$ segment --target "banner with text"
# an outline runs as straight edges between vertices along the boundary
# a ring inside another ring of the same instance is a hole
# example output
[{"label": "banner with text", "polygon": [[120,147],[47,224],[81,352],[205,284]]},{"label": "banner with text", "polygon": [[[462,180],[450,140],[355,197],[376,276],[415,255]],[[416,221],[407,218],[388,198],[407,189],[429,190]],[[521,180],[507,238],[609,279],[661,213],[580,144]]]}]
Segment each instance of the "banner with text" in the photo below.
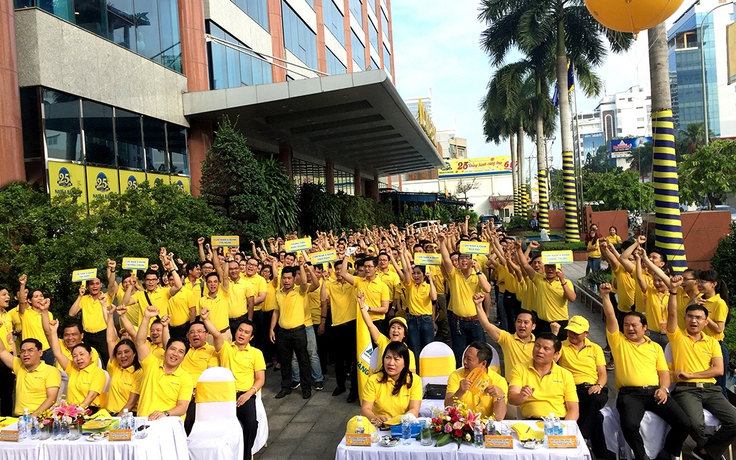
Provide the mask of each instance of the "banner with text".
[{"label": "banner with text", "polygon": [[497,156],[495,157],[487,157],[459,159],[445,160],[445,167],[438,169],[438,177],[443,178],[458,177],[476,175],[487,175],[511,173],[511,156]]}]

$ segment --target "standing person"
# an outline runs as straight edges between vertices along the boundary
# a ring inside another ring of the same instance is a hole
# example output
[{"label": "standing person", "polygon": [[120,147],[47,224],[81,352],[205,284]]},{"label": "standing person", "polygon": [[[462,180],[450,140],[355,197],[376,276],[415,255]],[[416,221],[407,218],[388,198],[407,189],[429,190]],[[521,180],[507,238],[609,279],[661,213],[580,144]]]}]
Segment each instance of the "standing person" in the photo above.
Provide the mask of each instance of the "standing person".
[{"label": "standing person", "polygon": [[595,272],[600,270],[601,258],[600,241],[596,230],[591,229],[586,242],[586,246],[588,254],[588,262],[586,268],[586,277],[591,271]]},{"label": "standing person", "polygon": [[[268,333],[276,303],[276,294],[278,287],[279,278],[274,274],[278,272],[277,260],[274,256],[270,256],[265,260],[272,265],[265,264],[261,269],[260,274],[267,282],[266,289],[266,297],[262,305],[262,312],[263,316],[261,330],[254,323],[254,334],[264,336],[263,342],[264,346],[262,350],[267,366],[274,365],[274,370],[278,370],[280,366],[277,356],[277,350],[274,343],[269,340]],[[256,337],[256,345],[259,341]]]},{"label": "standing person", "polygon": [[[306,254],[302,251],[302,259],[306,268],[308,279],[308,291],[304,306],[304,324],[307,337],[307,347],[313,384],[313,388],[317,391],[322,391],[324,388],[324,376],[322,373],[322,367],[317,346],[316,329],[326,317],[326,310],[323,315],[320,296],[321,266],[317,275],[314,267],[307,260]],[[292,356],[292,382],[291,386],[292,390],[296,390],[301,386],[298,362],[294,353]],[[294,283],[298,284],[302,284],[299,275]]]},{"label": "standing person", "polygon": [[[500,375],[489,369],[493,354],[490,346],[484,342],[477,341],[470,344],[465,351],[463,358],[463,367],[453,372],[448,378],[445,400],[445,406],[451,406],[456,401],[461,401],[475,413],[479,413],[486,417],[493,417],[495,421],[503,420],[507,412],[506,398],[508,391],[508,384]],[[467,378],[472,371],[480,368],[486,387],[478,394],[470,391],[473,382]]]},{"label": "standing person", "polygon": [[[125,409],[132,413],[136,411],[142,383],[143,373],[138,357],[134,342],[128,339],[118,340],[118,335],[113,316],[114,306],[109,305],[105,312],[107,327],[106,333],[110,359],[107,365],[107,371],[110,377],[109,391],[105,407],[111,415],[117,415]],[[126,312],[126,306],[120,306],[117,313],[122,317]]]},{"label": "standing person", "polygon": [[[182,287],[181,279],[179,275],[173,259],[173,254],[167,254],[165,247],[162,247],[160,253],[160,259],[164,268],[173,282],[171,282],[169,287],[161,287],[159,275],[157,271],[150,268],[144,272],[144,290],[133,292],[135,286],[131,285],[126,292],[123,302],[125,306],[130,307],[137,304],[139,308],[144,309],[149,306],[155,306],[162,316],[168,315],[169,301],[173,296],[177,294]],[[137,317],[142,318],[142,314],[139,313]]]},{"label": "standing person", "polygon": [[647,258],[643,248],[638,248],[634,255],[636,266],[636,273],[637,281],[644,297],[645,307],[645,314],[648,325],[652,325],[649,329],[649,338],[664,349],[669,342],[667,335],[667,307],[670,295],[668,288],[667,278],[661,278],[656,272],[652,272],[652,286],[648,285],[642,269],[642,261]]},{"label": "standing person", "polygon": [[197,314],[197,303],[199,302],[194,300],[193,290],[182,288],[174,295],[169,299],[168,312],[170,317],[169,332],[172,336],[185,336],[191,323],[195,321]]},{"label": "standing person", "polygon": [[[378,356],[382,356],[388,344],[392,342],[402,342],[406,344],[408,340],[408,326],[405,319],[399,316],[392,318],[389,323],[389,335],[387,336],[382,334],[370,319],[365,302],[365,293],[358,293],[357,298],[359,310],[363,323],[367,326],[371,340],[376,345]],[[416,372],[416,363],[415,354],[409,349],[409,370]],[[375,373],[378,369],[370,369],[371,374]]]},{"label": "standing person", "polygon": [[402,260],[401,282],[406,291],[407,307],[407,321],[409,332],[409,346],[415,354],[419,354],[424,347],[433,341],[435,332],[436,304],[437,295],[433,279],[426,274],[426,267],[419,265],[412,266],[412,262],[403,246],[400,249],[400,256]]},{"label": "standing person", "polygon": [[21,343],[19,357],[14,357],[12,353],[4,347],[4,342],[0,342],[0,360],[3,365],[11,368],[16,375],[15,389],[16,397],[13,414],[17,416],[22,415],[27,407],[33,416],[37,416],[52,407],[57,398],[61,382],[60,372],[52,366],[46,364],[42,359],[42,344],[35,338],[26,338]]},{"label": "standing person", "polygon": [[[15,376],[13,373],[13,366],[0,361],[0,415],[9,416],[13,415],[13,390],[15,386]],[[7,312],[10,302],[10,294],[7,288],[0,288],[0,342],[5,350],[14,350],[13,329],[12,319]]]},{"label": "standing person", "polygon": [[[449,323],[449,315],[447,307],[447,299],[446,278],[441,265],[435,265],[426,267],[432,279],[437,295],[436,315],[435,318],[436,329],[435,340],[443,342],[451,347],[451,337]],[[429,254],[437,254],[437,245],[433,243],[427,243],[425,246],[425,252]]]},{"label": "standing person", "polygon": [[232,338],[232,334],[242,319],[248,319],[252,321],[254,313],[255,290],[251,282],[240,277],[240,268],[238,262],[234,260],[227,261],[229,288],[229,309],[228,313],[230,332],[231,332],[230,339]]},{"label": "standing person", "polygon": [[617,232],[617,228],[615,226],[611,226],[609,229],[609,233],[605,238],[606,242],[612,245],[618,245],[622,244],[622,240],[620,236],[619,236]]},{"label": "standing person", "polygon": [[[206,307],[210,312],[210,319],[213,323],[223,335],[224,340],[230,342],[232,338],[229,325],[228,316],[230,305],[230,288],[229,277],[224,276],[222,265],[218,257],[213,257],[215,270],[206,275],[205,280],[207,290],[206,295],[201,298],[199,304],[199,310]],[[210,336],[206,338],[212,346],[213,338]]]},{"label": "standing person", "polygon": [[391,300],[391,294],[388,286],[384,283],[376,276],[377,260],[373,257],[364,259],[362,266],[365,272],[365,277],[354,276],[347,272],[347,264],[343,263],[341,266],[341,275],[344,280],[355,287],[356,292],[363,292],[366,296],[366,301],[367,309],[374,324],[382,334],[386,332],[385,316],[388,311]]},{"label": "standing person", "polygon": [[[723,340],[725,336],[724,332],[726,323],[729,320],[730,312],[728,304],[728,289],[725,283],[721,279],[717,272],[713,270],[704,270],[699,272],[698,277],[698,290],[702,293],[702,297],[694,299],[696,303],[702,305],[707,309],[709,313],[706,327],[702,330],[705,334],[715,338],[720,344],[724,365],[724,369],[728,369],[730,362],[730,358],[728,350],[725,345]],[[726,372],[716,377],[716,382],[721,388],[724,396],[727,396],[726,381]]]},{"label": "standing person", "polygon": [[254,330],[253,338],[255,347],[261,351],[265,351],[267,341],[264,325],[264,314],[263,310],[268,292],[268,282],[259,272],[259,263],[257,259],[251,257],[241,262],[241,266],[245,262],[245,271],[241,271],[241,277],[246,281],[250,283],[253,289],[254,295],[253,317],[252,321]]},{"label": "standing person", "polygon": [[624,318],[623,332],[619,331],[618,324],[610,298],[611,286],[607,283],[600,285],[603,308],[606,318],[606,328],[607,336],[616,367],[615,377],[618,394],[616,406],[620,416],[622,432],[626,441],[633,451],[635,460],[648,460],[639,428],[645,411],[650,411],[660,416],[671,426],[665,440],[664,449],[658,454],[657,459],[670,460],[671,456],[679,456],[684,442],[692,425],[691,421],[676,402],[669,397],[670,375],[662,348],[646,336],[647,322],[643,314],[633,311],[626,314]]}]

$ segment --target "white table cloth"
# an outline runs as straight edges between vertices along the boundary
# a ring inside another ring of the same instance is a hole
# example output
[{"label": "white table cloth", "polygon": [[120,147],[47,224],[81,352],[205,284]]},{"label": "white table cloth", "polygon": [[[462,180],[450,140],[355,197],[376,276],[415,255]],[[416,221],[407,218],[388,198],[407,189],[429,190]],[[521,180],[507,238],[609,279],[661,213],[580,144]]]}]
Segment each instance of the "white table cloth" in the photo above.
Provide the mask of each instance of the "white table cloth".
[{"label": "white table cloth", "polygon": [[335,460],[448,460],[455,460],[458,448],[457,443],[451,443],[445,446],[438,448],[433,446],[422,446],[419,441],[412,440],[410,445],[406,445],[400,444],[394,447],[383,447],[376,443],[369,447],[360,447],[346,446],[344,437],[337,447]]},{"label": "white table cloth", "polygon": [[[179,417],[169,417],[156,421],[151,422],[145,421],[149,425],[147,437],[130,441],[110,442],[106,440],[95,442],[86,441],[84,437],[74,441],[54,441],[50,439],[42,441],[26,439],[17,443],[9,442],[0,442],[0,460],[56,460],[63,459],[86,460],[188,460],[189,457],[183,423]],[[137,418],[137,425],[141,425],[145,419]]]}]

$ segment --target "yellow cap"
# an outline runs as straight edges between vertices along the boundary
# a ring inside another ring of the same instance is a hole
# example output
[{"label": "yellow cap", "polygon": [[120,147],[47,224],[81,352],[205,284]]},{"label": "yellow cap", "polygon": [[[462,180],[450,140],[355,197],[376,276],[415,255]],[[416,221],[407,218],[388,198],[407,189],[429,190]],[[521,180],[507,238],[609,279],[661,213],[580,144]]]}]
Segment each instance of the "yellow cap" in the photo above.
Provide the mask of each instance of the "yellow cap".
[{"label": "yellow cap", "polygon": [[[362,417],[362,421],[365,434],[371,434],[376,432],[376,427],[370,422],[368,418]],[[346,433],[351,433],[349,434],[355,433],[355,429],[357,425],[357,420],[360,415],[352,417],[348,422],[347,425]]]},{"label": "yellow cap", "polygon": [[405,318],[398,316],[396,316],[390,320],[389,323],[389,328],[393,323],[397,322],[401,323],[408,332],[408,326],[407,322]]},{"label": "yellow cap", "polygon": [[577,334],[581,334],[589,331],[589,323],[587,319],[579,315],[577,315],[570,318],[567,325],[565,329]]}]

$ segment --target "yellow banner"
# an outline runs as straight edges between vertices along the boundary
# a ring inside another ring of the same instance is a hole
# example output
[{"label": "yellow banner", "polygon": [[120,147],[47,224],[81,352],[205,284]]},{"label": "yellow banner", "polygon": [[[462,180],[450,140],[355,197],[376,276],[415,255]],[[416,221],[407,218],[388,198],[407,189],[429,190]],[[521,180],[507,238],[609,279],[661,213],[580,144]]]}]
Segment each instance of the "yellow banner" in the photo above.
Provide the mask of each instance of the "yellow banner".
[{"label": "yellow banner", "polygon": [[574,263],[573,254],[572,250],[558,250],[554,251],[542,251],[541,255],[542,263],[546,265],[559,264],[570,264]]},{"label": "yellow banner", "polygon": [[374,351],[368,328],[363,319],[359,304],[355,301],[355,305],[357,318],[356,325],[357,366],[358,370],[357,376],[358,386],[358,394],[361,404],[363,400],[363,392],[369,376],[370,370],[371,356]]},{"label": "yellow banner", "polygon": [[80,282],[95,279],[97,276],[97,268],[92,268],[90,269],[86,269],[73,271],[72,278],[72,282]]},{"label": "yellow banner", "polygon": [[147,270],[149,265],[149,258],[123,258],[122,263],[122,268],[126,270]]},{"label": "yellow banner", "polygon": [[437,266],[441,265],[442,260],[441,259],[441,254],[415,253],[414,256],[414,261],[415,265],[430,266]]},{"label": "yellow banner", "polygon": [[147,172],[146,176],[150,186],[153,187],[158,184],[170,185],[171,181],[170,176],[164,174],[148,173]]},{"label": "yellow banner", "polygon": [[190,178],[181,176],[171,176],[171,183],[178,186],[177,187],[191,195],[191,185]]},{"label": "yellow banner", "polygon": [[459,252],[463,254],[489,254],[490,246],[488,242],[462,241],[461,240],[459,247]]},{"label": "yellow banner", "polygon": [[507,173],[511,173],[511,156],[497,156],[493,157],[472,158],[445,160],[445,166],[438,170],[439,177],[466,176],[469,175],[485,175]]},{"label": "yellow banner", "polygon": [[98,198],[109,198],[111,193],[120,193],[118,171],[114,169],[87,166],[86,170],[87,182],[87,193],[90,200],[91,201]]},{"label": "yellow banner", "polygon": [[146,180],[146,174],[141,171],[132,171],[120,170],[119,173],[121,194],[122,193],[129,189],[135,189]]},{"label": "yellow banner", "polygon": [[77,164],[48,161],[49,183],[49,189],[52,197],[71,193],[73,188],[77,188],[82,191],[80,202],[87,203],[87,196],[85,182],[85,167]]},{"label": "yellow banner", "polygon": [[311,249],[312,245],[311,237],[304,238],[292,240],[287,240],[285,243],[285,252],[294,252],[298,251]]},{"label": "yellow banner", "polygon": [[239,236],[211,236],[211,243],[212,247],[239,247]]},{"label": "yellow banner", "polygon": [[310,261],[312,265],[316,265],[326,263],[334,262],[338,260],[338,258],[335,250],[329,250],[327,251],[318,252],[309,254]]}]

